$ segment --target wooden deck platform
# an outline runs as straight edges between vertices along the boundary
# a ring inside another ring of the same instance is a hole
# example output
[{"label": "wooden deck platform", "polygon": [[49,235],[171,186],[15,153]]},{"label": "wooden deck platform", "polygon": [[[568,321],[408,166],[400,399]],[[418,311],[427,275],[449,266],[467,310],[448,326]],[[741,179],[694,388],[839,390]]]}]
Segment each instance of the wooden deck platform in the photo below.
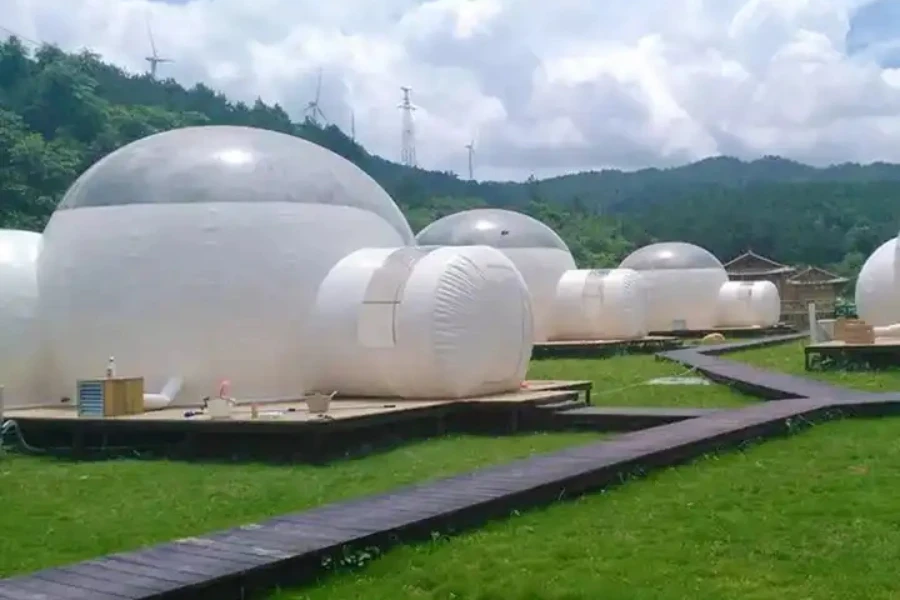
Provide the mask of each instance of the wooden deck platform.
[{"label": "wooden deck platform", "polygon": [[237,425],[288,426],[300,424],[311,424],[319,426],[337,421],[355,421],[375,415],[396,415],[449,405],[488,404],[541,404],[553,402],[573,391],[590,393],[591,381],[526,381],[520,391],[472,398],[423,400],[398,398],[394,399],[345,398],[339,397],[333,400],[327,414],[312,414],[304,401],[258,404],[258,418],[252,418],[250,404],[241,404],[234,407],[229,419],[213,419],[206,413],[189,415],[200,407],[178,407],[146,412],[141,414],[101,418],[79,417],[74,407],[44,407],[11,409],[5,410],[5,417],[17,420],[76,420],[80,422],[117,423],[175,422],[187,426],[202,424],[209,426]]},{"label": "wooden deck platform", "polygon": [[673,336],[658,335],[629,340],[596,340],[552,341],[534,344],[532,358],[582,358],[595,357],[619,354],[630,354],[653,353],[676,348],[683,346],[683,340]]},{"label": "wooden deck platform", "polygon": [[874,369],[895,367],[900,366],[900,339],[892,338],[876,338],[873,344],[854,344],[836,340],[814,344],[810,344],[804,347],[804,362],[806,370],[853,369]]},{"label": "wooden deck platform", "polygon": [[392,544],[421,539],[448,528],[458,529],[509,515],[510,511],[554,502],[613,485],[653,468],[678,464],[708,452],[768,436],[793,432],[797,424],[829,417],[897,413],[900,409],[900,394],[869,394],[812,383],[804,388],[804,379],[769,373],[705,354],[707,348],[693,348],[666,353],[668,359],[691,363],[725,381],[744,384],[759,390],[778,391],[782,397],[811,393],[825,396],[803,397],[705,413],[673,423],[618,436],[611,439],[382,494],[329,505],[257,523],[25,575],[0,580],[0,600],[155,600],[194,599],[236,600],[277,585],[308,583],[321,573],[323,558],[372,546],[384,548]]},{"label": "wooden deck platform", "polygon": [[702,330],[690,330],[655,332],[651,332],[651,335],[668,336],[677,337],[683,339],[692,339],[701,338],[710,334],[719,333],[726,337],[731,339],[740,338],[757,338],[796,333],[794,328],[785,324],[781,324],[771,327],[725,327]]},{"label": "wooden deck platform", "polygon": [[79,417],[73,407],[46,407],[5,410],[5,418],[15,421],[28,441],[38,447],[70,448],[79,454],[117,447],[183,456],[232,456],[235,448],[242,448],[253,458],[325,459],[363,448],[392,444],[405,439],[438,435],[452,431],[515,431],[523,417],[538,407],[579,399],[589,404],[592,383],[588,381],[526,381],[520,391],[472,398],[440,400],[340,398],[333,400],[328,414],[311,414],[304,402],[267,403],[259,406],[258,418],[253,419],[249,405],[235,406],[230,419],[212,419],[196,407],[179,407],[120,417],[93,418]]}]

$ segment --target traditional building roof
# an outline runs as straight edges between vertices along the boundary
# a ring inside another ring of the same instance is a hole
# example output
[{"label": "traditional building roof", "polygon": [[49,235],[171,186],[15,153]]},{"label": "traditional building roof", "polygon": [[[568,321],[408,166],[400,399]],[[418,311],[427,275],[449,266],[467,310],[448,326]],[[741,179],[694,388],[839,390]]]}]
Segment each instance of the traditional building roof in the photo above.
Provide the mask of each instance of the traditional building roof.
[{"label": "traditional building roof", "polygon": [[847,283],[848,279],[821,268],[813,266],[808,266],[790,277],[786,282],[788,285],[837,285]]},{"label": "traditional building roof", "polygon": [[763,277],[786,273],[793,273],[797,268],[788,266],[753,252],[749,249],[736,257],[725,263],[724,267],[729,275],[743,277]]}]

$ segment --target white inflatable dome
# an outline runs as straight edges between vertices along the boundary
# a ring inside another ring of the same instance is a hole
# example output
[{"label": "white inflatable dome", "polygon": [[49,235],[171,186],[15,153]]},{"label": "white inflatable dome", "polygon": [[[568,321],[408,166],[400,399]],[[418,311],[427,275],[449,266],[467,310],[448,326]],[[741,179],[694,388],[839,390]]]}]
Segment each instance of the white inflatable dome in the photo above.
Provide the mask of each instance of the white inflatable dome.
[{"label": "white inflatable dome", "polygon": [[642,277],[638,272],[627,269],[605,270],[572,270],[564,273],[557,286],[553,340],[599,340],[638,339],[647,335],[647,294]]},{"label": "white inflatable dome", "polygon": [[647,287],[648,301],[648,327],[651,332],[662,332],[680,330],[705,330],[714,328],[716,320],[719,290],[728,279],[725,269],[717,258],[705,249],[691,244],[679,242],[666,242],[648,245],[637,250],[624,259],[618,267],[637,271],[642,274]]},{"label": "white inflatable dome", "polygon": [[728,281],[720,287],[717,327],[772,327],[778,324],[781,314],[781,299],[776,285],[770,281]]},{"label": "white inflatable dome", "polygon": [[97,162],[72,185],[46,227],[39,269],[40,308],[53,369],[51,394],[73,396],[77,379],[102,375],[109,356],[115,357],[119,375],[143,375],[147,392],[157,392],[173,376],[185,380],[174,404],[192,404],[217,391],[219,380],[230,380],[232,395],[241,399],[295,398],[304,392],[300,363],[304,342],[302,334],[320,282],[341,258],[362,247],[397,247],[415,242],[407,222],[388,194],[359,168],[326,149],[296,137],[254,128],[216,126],[185,128],[157,134],[125,146]]},{"label": "white inflatable dome", "polygon": [[333,268],[320,287],[311,326],[318,343],[316,356],[310,358],[311,380],[319,391],[336,391],[345,396],[380,396],[410,398],[456,398],[490,394],[520,389],[531,354],[532,336],[529,294],[519,273],[505,255],[487,246],[463,247],[364,249],[347,256]]},{"label": "white inflatable dome", "polygon": [[456,246],[485,245],[500,249],[513,263],[522,275],[531,294],[536,342],[546,341],[550,337],[557,283],[564,272],[576,268],[575,262],[565,242],[548,226],[524,214],[500,209],[476,209],[446,216],[430,224],[417,235],[419,245]]},{"label": "white inflatable dome", "polygon": [[39,398],[36,387],[39,372],[40,332],[37,319],[38,297],[36,274],[36,263],[41,249],[42,237],[39,233],[14,230],[0,230],[0,332],[0,383],[4,388],[4,404],[7,408],[25,406],[36,403]]},{"label": "white inflatable dome", "polygon": [[892,238],[880,246],[864,263],[857,278],[855,293],[855,300],[858,316],[868,324],[880,327],[900,323],[900,300],[896,254],[898,249],[897,238]]}]

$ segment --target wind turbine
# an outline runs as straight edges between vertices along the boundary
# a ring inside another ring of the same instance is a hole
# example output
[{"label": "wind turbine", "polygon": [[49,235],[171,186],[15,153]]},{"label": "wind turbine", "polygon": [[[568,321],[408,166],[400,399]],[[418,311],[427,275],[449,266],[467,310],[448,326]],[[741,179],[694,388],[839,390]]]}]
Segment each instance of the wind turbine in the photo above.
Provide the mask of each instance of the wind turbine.
[{"label": "wind turbine", "polygon": [[322,75],[322,71],[321,67],[318,71],[316,90],[314,99],[308,103],[305,111],[305,115],[308,120],[314,124],[319,125],[320,123],[319,118],[323,121],[327,121],[327,119],[320,108],[319,103],[321,93]]},{"label": "wind turbine", "polygon": [[149,74],[151,78],[156,78],[158,64],[174,62],[172,59],[160,57],[157,52],[150,24],[149,17],[146,23],[147,27],[147,31],[151,49],[151,56],[146,57],[145,59],[150,65],[150,70]]},{"label": "wind turbine", "polygon": [[470,142],[464,146],[467,150],[468,156],[468,178],[470,181],[474,180],[474,163],[475,145],[475,141],[474,136]]}]

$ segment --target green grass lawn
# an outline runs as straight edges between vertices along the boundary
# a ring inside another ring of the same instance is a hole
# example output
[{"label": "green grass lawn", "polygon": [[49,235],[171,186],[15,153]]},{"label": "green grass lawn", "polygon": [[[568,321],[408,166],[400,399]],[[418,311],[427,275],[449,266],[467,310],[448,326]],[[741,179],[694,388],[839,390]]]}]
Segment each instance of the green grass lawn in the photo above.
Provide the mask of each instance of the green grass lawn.
[{"label": "green grass lawn", "polygon": [[490,438],[469,436],[449,437],[410,444],[396,450],[358,460],[337,462],[323,467],[305,465],[283,466],[224,464],[213,465],[157,461],[120,460],[101,462],[70,462],[47,458],[0,455],[0,577],[70,562],[255,521],[351,497],[386,491],[398,486],[456,474],[538,453],[598,440],[598,434],[572,433]]},{"label": "green grass lawn", "polygon": [[647,385],[650,379],[683,375],[697,376],[687,368],[674,362],[658,360],[652,355],[624,355],[615,357],[586,359],[545,359],[532,361],[528,374],[528,379],[589,380],[593,382],[592,400],[594,404],[611,406],[694,407],[735,407],[755,402],[753,398],[739,393],[726,386],[714,385]]},{"label": "green grass lawn", "polygon": [[805,371],[803,349],[805,342],[801,341],[786,344],[748,350],[726,354],[722,358],[745,362],[761,368],[787,373],[818,380],[838,386],[872,392],[891,392],[900,390],[900,370],[864,371]]},{"label": "green grass lawn", "polygon": [[385,598],[424,600],[697,600],[748,599],[884,600],[897,598],[898,582],[895,566],[900,558],[900,418],[875,421],[847,421],[824,424],[790,438],[771,441],[747,451],[706,458],[688,466],[666,470],[615,489],[527,513],[457,537],[393,549],[360,571],[335,574],[314,587],[274,595],[277,600],[365,600]]}]

